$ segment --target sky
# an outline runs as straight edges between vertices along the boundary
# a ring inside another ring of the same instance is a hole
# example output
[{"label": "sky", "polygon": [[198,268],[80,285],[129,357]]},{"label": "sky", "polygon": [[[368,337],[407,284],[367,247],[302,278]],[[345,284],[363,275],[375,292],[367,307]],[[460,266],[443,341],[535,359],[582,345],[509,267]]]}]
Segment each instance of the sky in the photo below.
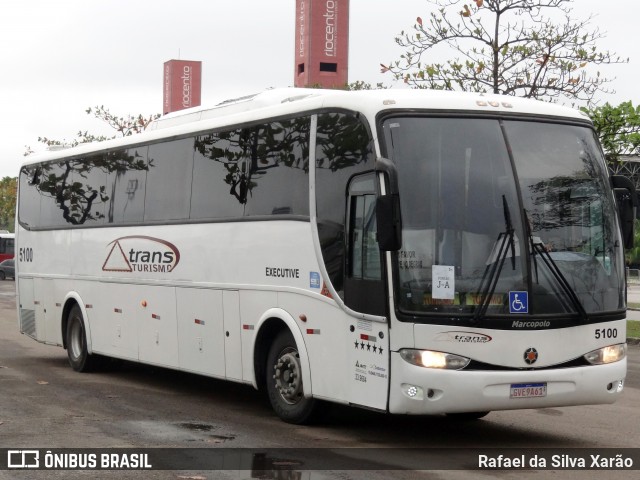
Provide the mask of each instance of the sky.
[{"label": "sky", "polygon": [[[17,176],[27,145],[38,151],[43,148],[37,141],[39,136],[71,141],[79,130],[111,135],[115,132],[84,112],[89,107],[103,105],[119,116],[160,113],[162,108],[162,72],[164,62],[175,59],[203,61],[202,88],[202,105],[213,105],[223,100],[276,87],[293,86],[295,0],[12,0],[0,0],[0,177]],[[402,30],[410,31],[418,16],[426,18],[433,7],[425,0],[350,0],[349,82],[360,80],[373,84],[382,82],[395,88],[405,88],[388,74],[380,74],[380,64],[399,59],[404,50],[393,41]],[[597,48],[614,51],[630,61],[626,64],[601,67],[605,77],[616,78],[611,85],[617,92],[597,99],[614,104],[630,100],[638,106],[640,98],[636,85],[640,76],[640,50],[637,33],[640,4],[639,0],[574,0],[572,17],[579,19],[597,15],[591,24],[607,34]]]}]

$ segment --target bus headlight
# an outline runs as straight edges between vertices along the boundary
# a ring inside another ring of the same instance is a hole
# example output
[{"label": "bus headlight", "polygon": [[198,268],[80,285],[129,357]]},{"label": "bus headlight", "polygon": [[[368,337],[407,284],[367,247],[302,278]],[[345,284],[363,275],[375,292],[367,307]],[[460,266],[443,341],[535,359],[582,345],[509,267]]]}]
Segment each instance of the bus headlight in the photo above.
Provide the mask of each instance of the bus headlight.
[{"label": "bus headlight", "polygon": [[622,360],[626,356],[627,346],[626,344],[618,344],[605,347],[585,354],[584,357],[588,362],[594,365],[608,364]]},{"label": "bus headlight", "polygon": [[429,368],[458,370],[467,366],[471,359],[453,354],[435,351],[410,349],[401,349],[399,353],[404,360],[414,365]]}]

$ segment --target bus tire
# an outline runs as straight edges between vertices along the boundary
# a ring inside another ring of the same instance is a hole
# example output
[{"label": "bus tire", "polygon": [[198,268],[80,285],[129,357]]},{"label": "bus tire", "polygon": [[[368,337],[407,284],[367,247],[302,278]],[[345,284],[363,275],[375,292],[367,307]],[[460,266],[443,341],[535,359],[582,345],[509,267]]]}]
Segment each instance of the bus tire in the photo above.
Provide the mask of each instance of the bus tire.
[{"label": "bus tire", "polygon": [[266,389],[272,408],[283,421],[294,424],[302,424],[310,422],[317,410],[317,400],[304,397],[302,381],[302,367],[298,350],[294,338],[289,330],[283,330],[276,337],[269,350],[265,373]]},{"label": "bus tire", "polygon": [[97,361],[96,357],[88,353],[85,324],[80,307],[76,304],[71,309],[67,317],[66,336],[66,342],[68,358],[71,367],[78,372],[88,372],[93,370],[97,366]]}]

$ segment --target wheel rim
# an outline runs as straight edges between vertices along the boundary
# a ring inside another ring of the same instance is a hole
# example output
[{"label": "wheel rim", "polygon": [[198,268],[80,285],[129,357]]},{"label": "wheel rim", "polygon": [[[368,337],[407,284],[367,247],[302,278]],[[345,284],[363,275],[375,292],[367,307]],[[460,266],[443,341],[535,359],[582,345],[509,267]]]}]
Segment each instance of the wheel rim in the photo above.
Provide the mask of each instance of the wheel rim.
[{"label": "wheel rim", "polygon": [[287,404],[292,405],[296,404],[302,399],[303,395],[300,361],[298,353],[295,349],[287,348],[280,353],[274,366],[275,372],[273,376],[276,388],[280,396]]},{"label": "wheel rim", "polygon": [[81,323],[77,318],[73,318],[72,321],[70,333],[70,343],[69,348],[73,359],[78,359],[82,354],[84,342],[84,338],[83,331]]}]

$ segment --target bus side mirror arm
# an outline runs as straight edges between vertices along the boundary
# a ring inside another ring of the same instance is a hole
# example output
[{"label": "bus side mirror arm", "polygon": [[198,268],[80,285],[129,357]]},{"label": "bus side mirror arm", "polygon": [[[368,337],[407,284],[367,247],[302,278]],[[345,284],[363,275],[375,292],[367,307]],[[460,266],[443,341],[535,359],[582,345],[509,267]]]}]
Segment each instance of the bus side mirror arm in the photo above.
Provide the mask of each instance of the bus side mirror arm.
[{"label": "bus side mirror arm", "polygon": [[629,178],[618,175],[611,175],[611,181],[617,204],[624,246],[626,250],[634,247],[634,222],[637,215],[638,199],[635,186]]},{"label": "bus side mirror arm", "polygon": [[402,234],[400,212],[400,202],[397,194],[391,194],[378,197],[376,203],[377,240],[381,251],[399,251],[402,245]]},{"label": "bus side mirror arm", "polygon": [[400,202],[398,194],[398,178],[396,166],[393,162],[386,158],[382,157],[377,157],[375,165],[375,171],[384,173],[386,181],[386,194],[378,197],[376,203],[377,240],[379,247],[382,251],[397,251],[401,249],[402,243],[402,232],[400,208]]}]

